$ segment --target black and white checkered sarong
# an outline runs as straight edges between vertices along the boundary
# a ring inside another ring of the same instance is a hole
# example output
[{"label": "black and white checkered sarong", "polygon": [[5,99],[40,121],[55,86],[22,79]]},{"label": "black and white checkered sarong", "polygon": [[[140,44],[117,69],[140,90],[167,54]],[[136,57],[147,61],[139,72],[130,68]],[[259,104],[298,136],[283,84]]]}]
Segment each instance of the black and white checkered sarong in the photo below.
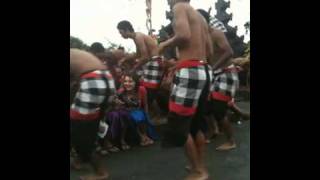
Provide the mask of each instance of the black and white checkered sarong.
[{"label": "black and white checkered sarong", "polygon": [[213,81],[210,89],[212,98],[220,100],[229,101],[233,98],[234,98],[236,91],[237,90],[239,86],[238,69],[233,65],[230,66],[222,70],[215,71],[213,74]]},{"label": "black and white checkered sarong", "polygon": [[162,63],[162,58],[157,56],[155,56],[148,62],[143,66],[143,86],[147,88],[158,88],[160,84],[161,79],[163,74]]},{"label": "black and white checkered sarong", "polygon": [[74,120],[94,120],[100,116],[100,106],[107,100],[109,96],[115,93],[115,85],[114,80],[111,74],[108,70],[95,70],[97,71],[90,72],[82,75],[80,82],[80,88],[76,94],[72,104],[70,108],[70,118]]},{"label": "black and white checkered sarong", "polygon": [[[173,82],[173,86],[170,97],[169,108],[171,112],[174,112],[180,115],[187,116],[193,115],[196,111],[198,106],[200,96],[205,86],[207,78],[206,76],[205,65],[200,65],[194,67],[182,68],[177,71]],[[210,70],[209,73],[210,75]]]}]

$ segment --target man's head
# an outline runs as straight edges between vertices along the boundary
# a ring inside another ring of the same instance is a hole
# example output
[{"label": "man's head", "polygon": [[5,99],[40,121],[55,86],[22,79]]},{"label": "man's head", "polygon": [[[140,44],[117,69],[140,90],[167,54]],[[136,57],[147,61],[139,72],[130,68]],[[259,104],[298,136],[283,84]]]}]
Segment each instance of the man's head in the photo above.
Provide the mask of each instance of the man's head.
[{"label": "man's head", "polygon": [[89,51],[94,54],[101,53],[103,53],[105,50],[104,46],[100,43],[98,42],[94,42],[90,47]]},{"label": "man's head", "polygon": [[117,28],[122,37],[126,39],[129,38],[130,34],[134,33],[134,30],[130,22],[125,20],[124,20],[120,22],[119,22],[117,26]]}]

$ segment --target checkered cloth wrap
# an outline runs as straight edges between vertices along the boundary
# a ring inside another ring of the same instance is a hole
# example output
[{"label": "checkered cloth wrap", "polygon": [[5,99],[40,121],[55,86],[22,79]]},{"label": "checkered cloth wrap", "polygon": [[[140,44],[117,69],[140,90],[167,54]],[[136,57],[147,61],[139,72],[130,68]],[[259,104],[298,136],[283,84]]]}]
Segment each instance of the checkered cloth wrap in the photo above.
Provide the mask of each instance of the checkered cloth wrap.
[{"label": "checkered cloth wrap", "polygon": [[97,70],[82,75],[80,81],[80,86],[78,91],[76,94],[70,109],[70,119],[75,120],[95,120],[100,117],[100,111],[101,105],[107,101],[110,95],[114,94],[116,90],[115,89],[115,85],[114,80],[111,74],[108,70]]},{"label": "checkered cloth wrap", "polygon": [[211,18],[209,23],[210,27],[212,27],[221,31],[225,33],[227,32],[227,30],[223,23],[221,21],[214,17]]},{"label": "checkered cloth wrap", "polygon": [[159,87],[162,77],[163,73],[162,62],[163,61],[161,57],[157,56],[153,57],[152,58],[152,59],[143,66],[143,83],[142,85],[147,88],[150,88],[155,89]]},{"label": "checkered cloth wrap", "polygon": [[[203,62],[198,60],[183,60],[184,65],[180,66],[181,63],[177,65],[177,68],[173,82],[173,86],[171,92],[169,104],[169,108],[171,112],[174,112],[180,115],[189,116],[194,115],[197,109],[200,96],[205,86],[207,78],[205,70],[205,66]],[[213,73],[209,68],[209,75]],[[210,75],[210,82],[212,81]]]},{"label": "checkered cloth wrap", "polygon": [[238,89],[239,85],[239,80],[238,76],[239,68],[233,65],[231,65],[224,69],[220,69],[213,72],[213,82],[212,82],[210,90],[211,94],[211,98],[218,100],[227,102],[231,101],[234,97],[237,89]]}]

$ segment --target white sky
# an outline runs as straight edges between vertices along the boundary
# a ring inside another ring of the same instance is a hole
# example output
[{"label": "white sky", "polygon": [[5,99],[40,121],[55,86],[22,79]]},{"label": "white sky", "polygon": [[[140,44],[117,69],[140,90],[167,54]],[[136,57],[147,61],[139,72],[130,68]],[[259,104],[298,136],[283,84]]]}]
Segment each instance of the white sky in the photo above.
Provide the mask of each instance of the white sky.
[{"label": "white sky", "polygon": [[[101,42],[106,47],[108,47],[108,40],[116,44],[120,44],[126,48],[126,50],[135,51],[135,47],[133,41],[129,39],[127,41],[121,37],[116,27],[121,20],[129,20],[133,25],[135,31],[139,31],[147,34],[146,21],[146,7],[145,0],[70,0],[70,35],[80,38],[85,43],[90,46],[94,42]],[[243,25],[250,19],[250,0],[231,0],[230,7],[227,11],[228,13],[233,12],[233,20],[228,23],[232,26],[237,25],[238,27],[238,35],[245,35],[245,29]],[[167,4],[167,0],[152,0],[152,28],[156,30],[156,34],[161,26],[169,23],[165,16],[165,11],[170,9]],[[216,11],[214,7],[216,0],[191,0],[191,5],[196,9],[201,8],[207,11],[211,5],[212,7],[211,15],[215,15]],[[250,34],[245,36],[245,41],[250,40]]]}]

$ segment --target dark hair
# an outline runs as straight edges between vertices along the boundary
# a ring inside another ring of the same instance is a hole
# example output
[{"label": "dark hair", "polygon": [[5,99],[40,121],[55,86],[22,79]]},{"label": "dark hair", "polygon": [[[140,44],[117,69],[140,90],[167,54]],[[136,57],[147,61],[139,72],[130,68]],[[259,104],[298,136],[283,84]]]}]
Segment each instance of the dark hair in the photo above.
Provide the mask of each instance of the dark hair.
[{"label": "dark hair", "polygon": [[171,23],[169,24],[168,25],[164,27],[164,31],[170,36],[174,34],[173,28]]},{"label": "dark hair", "polygon": [[135,92],[138,92],[140,84],[139,83],[139,76],[137,74],[133,73],[124,72],[124,74],[122,76],[124,81],[125,77],[129,77],[132,78],[135,83],[135,87],[134,88]]},{"label": "dark hair", "polygon": [[129,30],[130,32],[134,32],[134,30],[130,22],[126,20],[122,20],[124,21],[120,21],[117,26],[118,29],[126,31]]},{"label": "dark hair", "polygon": [[124,51],[125,50],[124,47],[120,46],[119,45],[118,50],[123,50]]},{"label": "dark hair", "polygon": [[210,20],[210,16],[209,13],[202,9],[198,9],[197,11],[203,16],[208,24],[209,24]]},{"label": "dark hair", "polygon": [[95,42],[90,46],[89,51],[92,53],[101,53],[105,51],[105,49],[103,45],[102,44],[98,42]]}]

